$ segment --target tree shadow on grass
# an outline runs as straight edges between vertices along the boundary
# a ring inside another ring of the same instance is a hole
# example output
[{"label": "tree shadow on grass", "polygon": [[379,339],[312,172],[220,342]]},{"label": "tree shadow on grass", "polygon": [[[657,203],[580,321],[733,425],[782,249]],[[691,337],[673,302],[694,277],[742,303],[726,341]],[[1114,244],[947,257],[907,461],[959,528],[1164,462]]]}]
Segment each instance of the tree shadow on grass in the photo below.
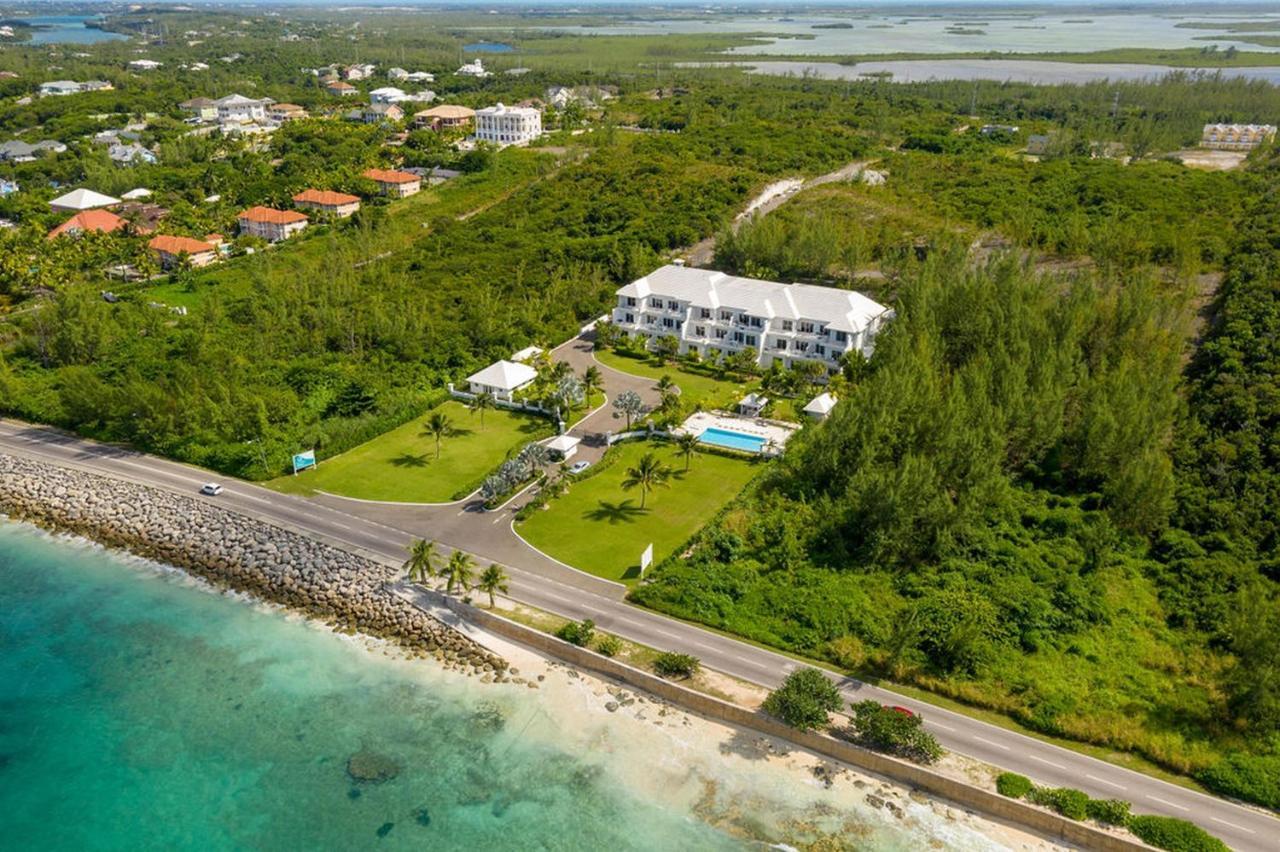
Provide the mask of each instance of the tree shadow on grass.
[{"label": "tree shadow on grass", "polygon": [[403,468],[425,468],[428,464],[429,458],[427,453],[416,455],[406,452],[389,460],[390,464],[396,467]]},{"label": "tree shadow on grass", "polygon": [[621,523],[634,523],[638,516],[647,514],[648,510],[635,506],[630,498],[617,503],[611,503],[601,500],[595,509],[588,510],[583,516],[586,520],[598,522],[602,521],[614,525]]}]

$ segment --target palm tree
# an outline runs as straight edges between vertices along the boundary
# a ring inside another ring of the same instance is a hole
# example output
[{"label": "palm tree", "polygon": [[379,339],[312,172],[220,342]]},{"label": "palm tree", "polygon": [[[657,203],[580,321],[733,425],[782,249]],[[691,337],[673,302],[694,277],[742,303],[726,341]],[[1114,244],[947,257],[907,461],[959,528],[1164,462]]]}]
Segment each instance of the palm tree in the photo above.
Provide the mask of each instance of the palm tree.
[{"label": "palm tree", "polygon": [[674,442],[679,453],[684,457],[686,465],[685,469],[686,473],[690,468],[691,460],[699,445],[699,438],[697,434],[686,431],[676,436]]},{"label": "palm tree", "polygon": [[622,483],[622,488],[626,491],[639,486],[642,494],[640,508],[644,509],[647,492],[659,486],[668,487],[671,470],[659,460],[655,453],[650,452],[642,456],[637,465],[626,470],[626,477]]},{"label": "palm tree", "polygon": [[493,563],[482,573],[477,588],[489,596],[491,610],[495,605],[495,592],[507,593],[509,589],[508,584],[509,577],[500,564]]},{"label": "palm tree", "polygon": [[449,561],[442,572],[446,580],[446,592],[452,594],[455,587],[460,587],[464,593],[472,586],[474,563],[472,557],[463,551],[455,550],[451,555]]},{"label": "palm tree", "polygon": [[480,416],[481,429],[483,430],[484,426],[484,412],[488,409],[494,408],[496,400],[492,393],[488,392],[482,392],[474,397],[468,406],[472,413],[479,412]]},{"label": "palm tree", "polygon": [[434,541],[418,539],[411,546],[409,550],[410,556],[403,564],[403,568],[407,571],[409,580],[414,581],[424,582],[434,574],[434,562],[436,554]]},{"label": "palm tree", "polygon": [[584,391],[589,406],[592,394],[603,391],[603,378],[601,372],[597,366],[591,365],[584,372],[581,378],[581,385]]},{"label": "palm tree", "polygon": [[436,458],[439,459],[441,450],[441,442],[442,438],[449,435],[453,430],[453,425],[450,417],[443,412],[437,411],[432,413],[425,423],[422,435],[433,437],[435,441],[436,453]]}]

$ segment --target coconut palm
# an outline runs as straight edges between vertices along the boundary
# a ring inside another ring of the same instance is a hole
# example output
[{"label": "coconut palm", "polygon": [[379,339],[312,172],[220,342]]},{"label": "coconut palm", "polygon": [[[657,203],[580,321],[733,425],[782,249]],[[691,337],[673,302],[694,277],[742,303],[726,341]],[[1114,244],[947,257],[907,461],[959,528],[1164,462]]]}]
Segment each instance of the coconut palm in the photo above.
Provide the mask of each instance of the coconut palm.
[{"label": "coconut palm", "polygon": [[446,592],[452,594],[456,586],[464,592],[468,591],[473,582],[474,561],[470,555],[460,550],[455,550],[452,554],[442,573],[446,580]]},{"label": "coconut palm", "polygon": [[491,608],[495,606],[495,596],[497,592],[507,593],[509,589],[508,582],[509,578],[501,565],[494,563],[483,571],[477,585],[477,589],[488,594]]},{"label": "coconut palm", "polygon": [[675,437],[674,442],[679,453],[684,457],[686,473],[690,468],[692,455],[697,451],[699,444],[699,438],[697,434],[687,431],[681,433]]},{"label": "coconut palm", "polygon": [[484,412],[489,409],[496,407],[496,400],[492,393],[488,392],[483,392],[476,395],[467,406],[472,413],[479,412],[481,429],[484,430]]},{"label": "coconut palm", "polygon": [[409,558],[404,562],[402,567],[406,570],[410,581],[425,582],[429,577],[433,576],[435,571],[434,562],[436,554],[434,541],[419,539],[414,541],[409,550]]},{"label": "coconut palm", "polygon": [[581,384],[589,405],[591,398],[594,394],[603,390],[603,378],[601,372],[597,366],[591,365],[584,372],[581,378]]},{"label": "coconut palm", "polygon": [[424,424],[423,435],[433,437],[435,442],[436,458],[440,457],[442,438],[452,433],[453,427],[451,418],[443,412],[437,411],[432,413]]},{"label": "coconut palm", "polygon": [[634,467],[628,469],[622,484],[623,490],[630,490],[638,487],[641,491],[641,501],[640,508],[644,509],[647,493],[657,487],[669,487],[670,468],[661,462],[654,452],[644,454]]}]

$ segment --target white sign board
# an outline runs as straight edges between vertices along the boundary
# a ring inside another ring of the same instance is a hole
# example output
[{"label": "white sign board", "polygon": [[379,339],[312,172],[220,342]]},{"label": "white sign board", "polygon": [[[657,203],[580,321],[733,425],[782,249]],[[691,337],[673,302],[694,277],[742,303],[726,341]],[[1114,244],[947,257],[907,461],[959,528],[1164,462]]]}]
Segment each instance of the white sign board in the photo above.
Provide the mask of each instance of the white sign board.
[{"label": "white sign board", "polygon": [[652,564],[653,558],[653,546],[651,542],[643,552],[640,560],[641,576],[643,576],[648,567]]}]

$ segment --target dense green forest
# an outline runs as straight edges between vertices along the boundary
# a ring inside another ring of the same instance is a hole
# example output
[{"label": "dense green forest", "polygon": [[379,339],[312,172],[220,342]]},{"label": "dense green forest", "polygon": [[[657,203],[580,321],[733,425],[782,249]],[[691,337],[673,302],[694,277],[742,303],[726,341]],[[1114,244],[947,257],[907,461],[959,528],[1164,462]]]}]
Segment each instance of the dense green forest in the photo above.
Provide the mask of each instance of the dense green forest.
[{"label": "dense green forest", "polygon": [[688,560],[668,560],[632,596],[639,602],[853,669],[914,683],[965,702],[1005,711],[1034,729],[1141,754],[1164,767],[1193,774],[1212,789],[1280,807],[1280,593],[1274,506],[1280,490],[1276,339],[1280,326],[1276,216],[1279,184],[1274,160],[1259,167],[1260,199],[1242,204],[1240,224],[1224,242],[1226,277],[1205,339],[1183,377],[1192,307],[1188,292],[1148,271],[1103,267],[1068,278],[1044,275],[1010,257],[976,268],[959,252],[943,251],[901,271],[895,322],[829,422],[796,438],[783,465],[701,534]]}]

